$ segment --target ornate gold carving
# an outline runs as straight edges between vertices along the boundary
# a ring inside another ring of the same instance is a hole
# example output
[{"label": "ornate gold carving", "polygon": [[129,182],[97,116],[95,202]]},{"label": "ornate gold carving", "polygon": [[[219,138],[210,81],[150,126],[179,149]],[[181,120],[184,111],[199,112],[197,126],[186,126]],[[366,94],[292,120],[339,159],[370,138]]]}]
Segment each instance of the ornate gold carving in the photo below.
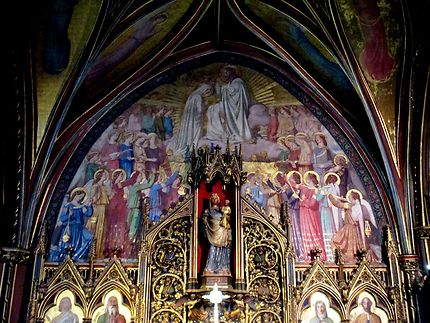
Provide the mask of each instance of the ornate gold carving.
[{"label": "ornate gold carving", "polygon": [[192,155],[192,170],[188,175],[188,182],[193,186],[199,185],[199,184],[203,179],[206,183],[210,183],[218,174],[221,178],[223,184],[233,184],[236,186],[243,184],[246,179],[246,172],[243,172],[242,167],[241,147],[235,146],[233,153],[227,140],[225,152],[221,154],[221,149],[218,145],[209,147],[200,147],[197,151],[197,155],[193,148]]},{"label": "ornate gold carving", "polygon": [[7,262],[20,264],[24,264],[29,262],[30,258],[30,252],[27,250],[16,248],[1,247],[0,250],[0,262]]},{"label": "ornate gold carving", "polygon": [[149,316],[151,322],[183,322],[185,318],[185,310],[187,305],[176,302],[185,297],[186,275],[188,266],[190,241],[190,230],[191,222],[189,217],[184,217],[176,219],[159,230],[152,242],[151,247],[154,251],[151,256],[149,278],[150,284],[150,300],[147,300],[149,305]]},{"label": "ornate gold carving", "polygon": [[430,226],[422,226],[418,227],[415,227],[415,232],[418,238],[419,237],[421,239],[430,239]]},{"label": "ornate gold carving", "polygon": [[285,301],[282,297],[282,289],[287,287],[282,279],[282,250],[278,238],[269,227],[253,219],[247,218],[244,228],[244,233],[246,261],[247,281],[250,295],[255,299],[256,303],[254,309],[250,308],[251,322],[281,322],[284,315]]},{"label": "ornate gold carving", "polygon": [[399,263],[401,270],[405,271],[406,272],[411,272],[419,270],[419,266],[418,257],[415,255],[404,255],[399,257]]}]

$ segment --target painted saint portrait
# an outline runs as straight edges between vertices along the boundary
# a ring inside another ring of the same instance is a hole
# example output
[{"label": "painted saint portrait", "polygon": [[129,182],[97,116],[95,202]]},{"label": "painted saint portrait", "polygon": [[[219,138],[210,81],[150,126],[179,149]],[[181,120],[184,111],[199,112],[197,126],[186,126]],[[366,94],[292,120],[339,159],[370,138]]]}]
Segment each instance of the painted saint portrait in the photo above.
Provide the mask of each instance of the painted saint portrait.
[{"label": "painted saint portrait", "polygon": [[350,315],[351,319],[351,322],[358,323],[384,323],[388,322],[388,318],[384,310],[383,310],[377,306],[376,300],[374,296],[367,292],[362,292],[357,298],[357,302],[358,306],[352,310]]},{"label": "painted saint portrait", "polygon": [[44,317],[44,322],[61,323],[77,323],[81,322],[84,315],[82,308],[78,305],[76,305],[76,299],[74,294],[69,290],[64,290],[57,295],[54,302],[53,306],[48,309]]},{"label": "painted saint portrait", "polygon": [[320,292],[316,292],[310,296],[307,308],[302,312],[301,317],[301,323],[336,323],[340,322],[340,316],[338,312],[330,306],[329,298],[324,294]]},{"label": "painted saint portrait", "polygon": [[123,304],[123,297],[120,292],[116,290],[112,290],[106,294],[103,298],[103,306],[96,310],[93,316],[92,322],[103,323],[126,323],[130,322],[131,316],[130,309]]}]

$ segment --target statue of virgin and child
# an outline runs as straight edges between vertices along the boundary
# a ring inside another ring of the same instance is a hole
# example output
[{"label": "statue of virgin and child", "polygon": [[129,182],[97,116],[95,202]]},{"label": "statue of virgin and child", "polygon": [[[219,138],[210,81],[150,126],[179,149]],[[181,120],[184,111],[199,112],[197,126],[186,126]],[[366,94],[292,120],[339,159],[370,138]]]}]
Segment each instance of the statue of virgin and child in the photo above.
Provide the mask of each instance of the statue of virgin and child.
[{"label": "statue of virgin and child", "polygon": [[210,245],[206,265],[204,270],[204,274],[209,274],[207,273],[229,275],[230,273],[230,258],[232,242],[232,235],[230,222],[231,210],[229,200],[225,200],[224,206],[221,207],[221,203],[219,195],[215,193],[210,194],[209,208],[205,210],[202,217],[205,234]]}]

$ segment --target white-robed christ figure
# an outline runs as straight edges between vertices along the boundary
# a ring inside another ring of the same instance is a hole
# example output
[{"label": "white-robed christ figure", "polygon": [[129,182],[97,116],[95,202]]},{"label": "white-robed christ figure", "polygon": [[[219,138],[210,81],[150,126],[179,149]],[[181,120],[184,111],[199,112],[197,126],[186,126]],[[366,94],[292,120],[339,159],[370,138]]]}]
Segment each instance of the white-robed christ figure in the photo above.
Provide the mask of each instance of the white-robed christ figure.
[{"label": "white-robed christ figure", "polygon": [[251,132],[248,123],[248,115],[250,103],[250,98],[248,90],[244,81],[238,75],[234,67],[227,66],[222,68],[220,74],[221,80],[224,84],[217,84],[216,89],[217,93],[221,100],[208,108],[207,116],[208,120],[206,136],[208,140],[221,141],[228,139],[232,142],[239,142],[251,139]]}]

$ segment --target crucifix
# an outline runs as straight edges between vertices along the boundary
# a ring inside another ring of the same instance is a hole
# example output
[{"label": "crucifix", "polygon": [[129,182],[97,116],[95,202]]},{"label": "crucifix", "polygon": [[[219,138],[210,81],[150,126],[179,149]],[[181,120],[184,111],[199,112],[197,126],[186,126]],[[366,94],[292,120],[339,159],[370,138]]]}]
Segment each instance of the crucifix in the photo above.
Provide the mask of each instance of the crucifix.
[{"label": "crucifix", "polygon": [[222,294],[222,293],[218,288],[218,286],[216,282],[212,290],[209,294],[210,295],[205,295],[201,296],[205,299],[208,299],[210,302],[214,304],[214,310],[213,314],[214,318],[214,323],[219,323],[219,313],[218,304],[219,304],[225,299],[229,298],[231,296]]}]

